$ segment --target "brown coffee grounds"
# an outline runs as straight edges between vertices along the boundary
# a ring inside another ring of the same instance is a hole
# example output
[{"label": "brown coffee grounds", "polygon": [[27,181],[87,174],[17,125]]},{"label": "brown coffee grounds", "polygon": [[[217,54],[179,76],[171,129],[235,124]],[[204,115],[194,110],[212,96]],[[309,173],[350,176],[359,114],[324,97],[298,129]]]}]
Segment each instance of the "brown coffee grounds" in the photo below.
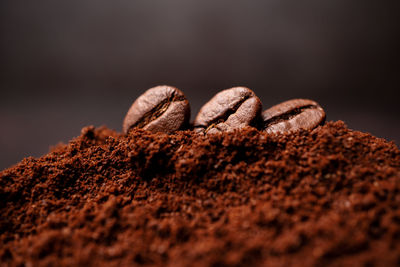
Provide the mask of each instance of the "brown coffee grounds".
[{"label": "brown coffee grounds", "polygon": [[186,130],[170,135],[134,130],[126,137],[105,128],[83,128],[81,136],[38,159],[27,158],[18,164],[0,173],[0,260],[3,266],[119,266],[142,265],[175,266],[392,266],[400,265],[400,151],[394,144],[367,134],[347,129],[343,122],[331,122],[312,131],[274,137],[250,128],[205,137]]}]

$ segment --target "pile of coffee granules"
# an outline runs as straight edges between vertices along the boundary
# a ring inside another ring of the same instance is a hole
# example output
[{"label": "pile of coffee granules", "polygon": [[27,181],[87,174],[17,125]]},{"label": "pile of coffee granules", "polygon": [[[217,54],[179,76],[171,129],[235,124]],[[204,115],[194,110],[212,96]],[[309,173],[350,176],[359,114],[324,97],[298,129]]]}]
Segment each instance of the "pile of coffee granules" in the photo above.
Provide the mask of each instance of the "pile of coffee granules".
[{"label": "pile of coffee granules", "polygon": [[232,132],[205,136],[189,131],[179,131],[171,135],[135,129],[126,136],[104,128],[85,127],[82,134],[67,145],[58,145],[48,154],[38,159],[27,158],[18,164],[0,173],[0,261],[2,266],[127,266],[142,265],[175,266],[390,266],[400,265],[400,152],[396,145],[368,134],[350,130],[341,122],[330,122],[313,130],[284,135],[270,135],[250,127]]}]

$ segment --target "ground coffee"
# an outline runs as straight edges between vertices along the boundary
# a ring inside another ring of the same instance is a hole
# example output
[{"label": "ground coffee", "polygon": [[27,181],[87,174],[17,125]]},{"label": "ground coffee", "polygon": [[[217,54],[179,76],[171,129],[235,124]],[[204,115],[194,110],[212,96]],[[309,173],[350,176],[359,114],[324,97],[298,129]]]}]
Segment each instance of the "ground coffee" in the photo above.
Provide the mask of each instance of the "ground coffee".
[{"label": "ground coffee", "polygon": [[86,127],[82,130],[82,134],[67,145],[58,145],[48,154],[38,159],[28,157],[18,164],[0,173],[0,261],[2,266],[61,266],[65,265],[102,266],[156,265],[161,266],[243,266],[256,265],[279,266],[394,266],[400,264],[400,151],[394,144],[367,134],[347,129],[343,122],[330,122],[311,131],[302,131],[289,135],[270,135],[252,128],[206,136],[189,131],[179,131],[170,135],[134,129],[125,137],[105,128]]}]

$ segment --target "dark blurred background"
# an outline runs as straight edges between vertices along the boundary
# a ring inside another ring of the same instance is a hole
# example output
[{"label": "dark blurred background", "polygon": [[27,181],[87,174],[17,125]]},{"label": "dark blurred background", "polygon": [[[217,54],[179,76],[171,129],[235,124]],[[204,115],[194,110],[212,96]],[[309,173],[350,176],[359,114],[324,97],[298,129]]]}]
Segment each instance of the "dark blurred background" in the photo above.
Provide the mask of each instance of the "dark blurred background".
[{"label": "dark blurred background", "polygon": [[192,105],[192,118],[202,105],[219,90],[241,85],[252,88],[263,102],[265,108],[291,98],[310,98],[320,103],[327,112],[328,120],[343,120],[353,129],[369,132],[380,137],[400,143],[399,99],[400,69],[399,41],[400,27],[399,21],[400,1],[364,1],[346,0],[324,1],[273,0],[245,1],[186,0],[140,1],[117,0],[27,1],[1,0],[0,8],[0,170],[5,168],[27,156],[40,156],[48,151],[49,146],[64,142],[79,134],[84,125],[105,125],[120,132],[123,117],[134,99],[150,87],[161,84],[173,85],[184,91]]}]

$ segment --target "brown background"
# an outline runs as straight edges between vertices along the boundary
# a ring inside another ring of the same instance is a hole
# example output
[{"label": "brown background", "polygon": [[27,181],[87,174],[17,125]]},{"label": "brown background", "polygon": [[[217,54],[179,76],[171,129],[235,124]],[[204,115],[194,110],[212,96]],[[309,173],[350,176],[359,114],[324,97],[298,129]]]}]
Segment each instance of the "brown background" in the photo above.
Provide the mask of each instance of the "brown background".
[{"label": "brown background", "polygon": [[147,88],[160,84],[171,84],[183,90],[191,102],[193,114],[219,90],[238,85],[248,86],[260,96],[265,108],[291,98],[301,97],[315,99],[325,108],[329,120],[344,120],[351,128],[368,132],[400,143],[399,104],[400,60],[399,51],[399,1],[360,1],[350,0],[328,1],[280,1],[276,0],[244,1],[192,1],[188,0],[156,1],[100,1],[24,1],[2,0],[0,7],[0,170],[5,168],[27,156],[39,156],[47,152],[49,146],[79,135],[81,127],[91,124],[97,126],[106,125],[119,131],[123,117],[133,100]]}]

